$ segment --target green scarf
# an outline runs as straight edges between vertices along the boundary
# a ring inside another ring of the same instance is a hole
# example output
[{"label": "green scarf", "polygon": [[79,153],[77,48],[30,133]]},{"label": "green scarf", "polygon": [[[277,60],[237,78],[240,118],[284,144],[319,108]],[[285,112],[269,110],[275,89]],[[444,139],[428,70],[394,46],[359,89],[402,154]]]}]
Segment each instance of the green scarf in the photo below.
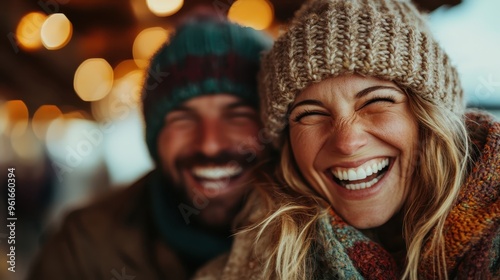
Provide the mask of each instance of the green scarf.
[{"label": "green scarf", "polygon": [[152,175],[148,183],[154,222],[159,231],[163,241],[185,260],[197,267],[220,254],[229,250],[233,240],[229,237],[224,237],[211,233],[191,223],[187,224],[184,219],[179,208],[181,201],[176,201],[175,196],[169,183],[164,180],[162,175],[159,171],[155,171]]}]

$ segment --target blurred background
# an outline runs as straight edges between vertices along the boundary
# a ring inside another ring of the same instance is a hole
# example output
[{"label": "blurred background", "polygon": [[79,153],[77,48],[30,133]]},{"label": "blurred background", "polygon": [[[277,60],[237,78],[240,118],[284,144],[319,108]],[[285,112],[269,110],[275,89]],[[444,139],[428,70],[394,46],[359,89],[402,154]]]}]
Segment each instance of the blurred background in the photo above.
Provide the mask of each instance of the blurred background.
[{"label": "blurred background", "polygon": [[[7,272],[6,258],[8,232],[5,226],[0,226],[0,279],[23,279],[32,258],[47,227],[57,225],[67,212],[86,203],[94,197],[108,190],[129,185],[154,167],[143,139],[143,123],[140,110],[140,89],[148,59],[162,43],[168,39],[176,23],[196,10],[209,10],[238,23],[265,31],[276,38],[303,0],[151,0],[35,0],[27,1],[3,0],[0,15],[0,34],[3,34],[0,46],[0,178],[7,183],[7,168],[15,168],[16,182],[16,273]],[[418,0],[416,5],[429,12],[431,29],[458,68],[467,96],[468,106],[486,109],[500,117],[500,15],[500,0]],[[6,188],[2,188],[0,206],[0,221],[6,221],[7,205]]]}]

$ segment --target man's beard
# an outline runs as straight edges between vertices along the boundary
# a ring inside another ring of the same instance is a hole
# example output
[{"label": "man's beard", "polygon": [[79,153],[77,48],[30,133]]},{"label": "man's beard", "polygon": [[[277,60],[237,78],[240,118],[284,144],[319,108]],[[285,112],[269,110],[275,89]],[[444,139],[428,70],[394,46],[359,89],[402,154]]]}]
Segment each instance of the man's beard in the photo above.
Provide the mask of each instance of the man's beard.
[{"label": "man's beard", "polygon": [[[254,162],[248,160],[248,156],[242,153],[226,151],[224,151],[214,156],[207,156],[202,153],[195,153],[184,155],[180,155],[175,161],[174,166],[175,170],[167,170],[167,168],[163,167],[163,173],[169,184],[167,187],[171,190],[171,194],[175,196],[175,200],[179,203],[183,203],[203,212],[203,209],[197,209],[193,200],[189,195],[184,176],[182,174],[182,170],[190,170],[197,166],[211,166],[236,165],[240,166],[243,170],[242,174],[246,174],[248,170]],[[226,224],[217,226],[207,224],[199,215],[192,215],[191,218],[195,226],[203,226],[204,228],[214,232],[227,233],[231,226],[232,221],[228,221]],[[244,195],[240,199],[231,210],[230,216],[234,217],[244,204]],[[212,204],[224,203],[224,200],[216,198],[211,198],[208,203]],[[227,180],[231,180],[229,177]]]}]

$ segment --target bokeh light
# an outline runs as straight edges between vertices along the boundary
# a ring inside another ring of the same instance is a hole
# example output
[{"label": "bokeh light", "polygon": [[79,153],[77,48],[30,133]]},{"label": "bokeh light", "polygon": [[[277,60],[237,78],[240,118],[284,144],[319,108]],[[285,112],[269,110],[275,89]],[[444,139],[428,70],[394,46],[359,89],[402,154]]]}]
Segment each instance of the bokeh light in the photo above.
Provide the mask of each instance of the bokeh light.
[{"label": "bokeh light", "polygon": [[28,109],[25,103],[21,100],[12,100],[6,102],[3,106],[7,116],[8,122],[6,127],[5,132],[12,137],[16,137],[20,136],[25,133],[28,126],[29,118],[29,114]]},{"label": "bokeh light", "polygon": [[132,9],[136,19],[138,19],[147,18],[151,16],[151,12],[146,3],[146,1],[142,0],[130,0],[130,5]]},{"label": "bokeh light", "polygon": [[114,79],[117,80],[125,76],[131,72],[135,70],[138,70],[138,66],[137,65],[133,59],[129,59],[121,62],[114,68]]},{"label": "bokeh light", "polygon": [[6,132],[8,125],[8,113],[5,107],[5,101],[1,100],[0,101],[0,137]]},{"label": "bokeh light", "polygon": [[58,118],[58,117],[62,116],[62,112],[57,106],[53,105],[41,105],[37,110],[33,116],[32,121],[32,128],[35,136],[40,140],[45,140],[46,132],[51,121]]},{"label": "bokeh light", "polygon": [[110,131],[106,135],[104,143],[104,152],[105,158],[109,172],[110,180],[112,185],[128,185],[132,183],[140,177],[154,168],[154,164],[148,152],[144,139],[144,126],[141,108],[131,108],[126,118],[113,121],[106,125],[107,129],[102,131]]},{"label": "bokeh light", "polygon": [[119,84],[117,86],[117,91],[121,92],[120,97],[125,103],[135,106],[139,104],[141,100],[141,95],[142,85],[144,78],[144,71],[140,70],[134,70],[129,73],[121,79]]},{"label": "bokeh light", "polygon": [[22,17],[17,26],[16,31],[16,38],[19,44],[23,49],[28,50],[33,50],[38,49],[42,46],[41,33],[41,29],[43,24],[47,17],[46,15],[40,12],[32,12]]},{"label": "bokeh light", "polygon": [[95,168],[102,157],[102,143],[104,135],[97,123],[88,120],[76,119],[69,119],[64,117],[60,117],[49,124],[46,136],[46,147],[51,159],[59,163],[59,165],[72,170],[78,168],[83,168],[87,169],[91,168]]},{"label": "bokeh light", "polygon": [[273,7],[271,3],[265,0],[236,0],[230,8],[228,14],[228,18],[232,21],[241,25],[253,28],[257,30],[262,30],[268,28],[272,23],[274,18],[274,14]]},{"label": "bokeh light", "polygon": [[163,28],[159,27],[153,27],[145,29],[138,34],[135,39],[133,45],[133,57],[138,67],[143,68],[147,67],[148,62],[151,57],[160,47],[160,46],[166,42],[169,36],[169,31]]},{"label": "bokeh light", "polygon": [[64,113],[63,116],[66,119],[74,119],[89,120],[91,119],[89,115],[86,111],[82,110],[74,110],[67,113]]},{"label": "bokeh light", "polygon": [[138,107],[140,103],[140,97],[144,75],[144,70],[133,70],[121,78],[116,80],[110,93],[104,98],[96,102],[92,102],[92,114],[95,119],[102,122],[106,122],[112,120],[122,120],[128,117],[132,111]]},{"label": "bokeh light", "polygon": [[47,144],[51,142],[55,142],[63,138],[65,133],[67,129],[68,123],[66,118],[62,116],[55,119],[49,123],[45,136],[45,140]]},{"label": "bokeh light", "polygon": [[63,47],[70,41],[72,34],[72,24],[64,14],[60,13],[54,13],[49,16],[45,21],[42,26],[41,31],[41,36],[42,42],[45,47],[50,50],[54,50],[59,49]]},{"label": "bokeh light", "polygon": [[32,130],[24,128],[19,122],[14,126],[13,131],[22,130],[26,132],[20,133],[14,133],[11,137],[11,145],[18,158],[28,161],[35,161],[43,158],[43,146],[38,140]]},{"label": "bokeh light", "polygon": [[151,12],[158,16],[165,17],[165,16],[169,16],[174,14],[182,8],[184,1],[182,0],[147,0],[146,2],[148,7]]},{"label": "bokeh light", "polygon": [[109,92],[113,84],[113,69],[105,59],[99,58],[91,58],[82,62],[76,71],[74,77],[74,89],[80,98],[85,101],[95,101],[104,98]]}]

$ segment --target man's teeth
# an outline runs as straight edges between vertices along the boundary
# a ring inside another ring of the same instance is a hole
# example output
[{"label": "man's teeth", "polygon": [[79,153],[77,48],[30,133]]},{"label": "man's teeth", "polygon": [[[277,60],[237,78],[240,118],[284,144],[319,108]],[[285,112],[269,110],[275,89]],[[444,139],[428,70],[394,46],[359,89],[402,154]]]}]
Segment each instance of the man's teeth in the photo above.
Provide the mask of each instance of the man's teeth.
[{"label": "man's teeth", "polygon": [[222,166],[200,167],[196,167],[192,169],[193,174],[197,177],[201,179],[210,180],[217,180],[223,178],[233,177],[240,174],[243,170],[241,166],[237,165],[230,165],[226,166]]},{"label": "man's teeth", "polygon": [[201,183],[203,187],[203,188],[207,189],[216,190],[221,189],[227,186],[228,183],[227,180],[219,180],[217,181],[202,181]]},{"label": "man's teeth", "polygon": [[389,165],[389,159],[387,158],[382,160],[378,159],[372,160],[367,162],[361,166],[356,168],[342,168],[338,167],[331,170],[332,173],[337,179],[342,180],[352,181],[361,180],[367,178],[367,177],[377,173]]}]

